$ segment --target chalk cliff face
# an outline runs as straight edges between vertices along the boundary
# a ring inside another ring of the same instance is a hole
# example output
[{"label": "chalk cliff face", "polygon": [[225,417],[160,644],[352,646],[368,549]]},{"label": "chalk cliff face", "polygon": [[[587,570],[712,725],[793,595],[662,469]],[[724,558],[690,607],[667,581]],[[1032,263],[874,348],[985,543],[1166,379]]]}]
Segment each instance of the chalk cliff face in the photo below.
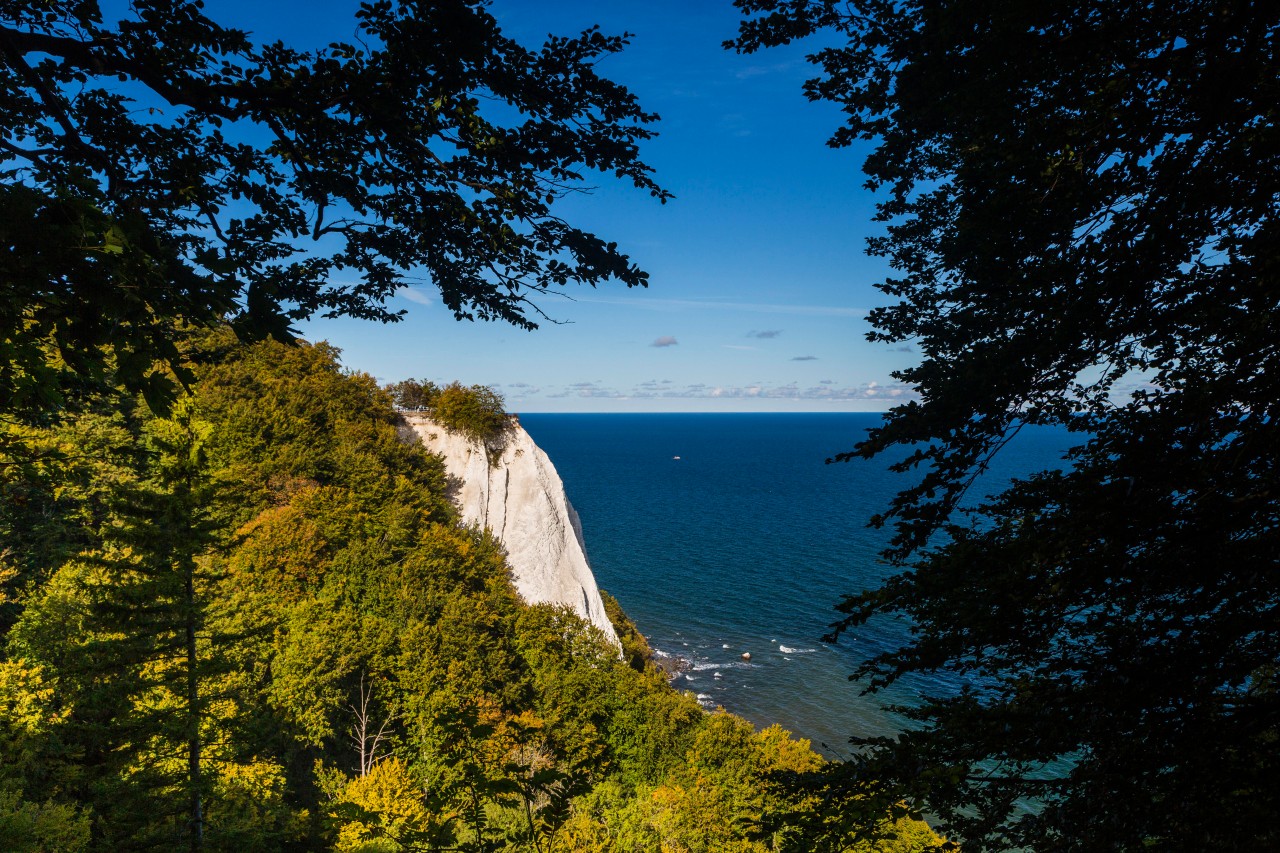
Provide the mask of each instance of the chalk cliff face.
[{"label": "chalk cliff face", "polygon": [[617,647],[622,647],[608,618],[585,553],[578,516],[567,499],[562,482],[550,460],[520,425],[515,424],[496,460],[483,444],[444,429],[423,413],[405,412],[403,416],[408,427],[430,451],[443,455],[447,473],[462,483],[455,498],[465,522],[487,527],[506,547],[516,589],[528,603],[549,603],[565,605],[600,628]]}]

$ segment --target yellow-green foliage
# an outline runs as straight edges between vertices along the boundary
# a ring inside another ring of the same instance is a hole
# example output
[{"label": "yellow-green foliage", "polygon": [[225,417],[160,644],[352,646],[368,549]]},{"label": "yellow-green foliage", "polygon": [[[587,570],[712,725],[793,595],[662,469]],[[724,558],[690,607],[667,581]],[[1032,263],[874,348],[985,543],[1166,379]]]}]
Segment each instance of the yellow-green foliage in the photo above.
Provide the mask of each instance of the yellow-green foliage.
[{"label": "yellow-green foliage", "polygon": [[653,652],[647,641],[623,610],[615,598],[602,589],[600,595],[605,608],[605,612],[621,643],[624,658],[633,669],[642,670],[651,662]]},{"label": "yellow-green foliage", "polygon": [[14,853],[43,853],[47,851],[74,853],[85,850],[89,842],[90,820],[78,804],[28,800],[24,796],[25,775],[53,769],[39,766],[45,758],[42,747],[56,741],[58,728],[68,713],[55,702],[56,685],[45,679],[42,667],[20,660],[0,661],[0,753],[4,760],[0,762],[0,849]]},{"label": "yellow-green foliage", "polygon": [[90,841],[90,823],[87,815],[74,805],[53,802],[35,803],[23,800],[20,791],[0,785],[0,848],[9,853],[78,853],[87,849]]},{"label": "yellow-green foliage", "polygon": [[505,413],[505,401],[496,391],[485,386],[475,385],[469,387],[453,382],[437,394],[432,403],[432,418],[446,429],[460,433],[476,441],[486,444],[499,439],[510,426],[510,417]]},{"label": "yellow-green foliage", "polygon": [[401,758],[392,756],[375,762],[365,774],[347,780],[332,804],[329,814],[338,827],[335,849],[341,853],[393,853],[417,848],[419,843],[428,841],[440,831],[439,824],[448,820],[452,815],[431,815],[421,794],[421,785]]},{"label": "yellow-green foliage", "polygon": [[441,390],[429,380],[419,380],[411,378],[385,386],[385,390],[391,394],[394,403],[399,407],[407,409],[417,409],[430,407]]},{"label": "yellow-green foliage", "polygon": [[[0,850],[95,850],[185,848],[191,787],[186,760],[190,737],[199,738],[206,850],[324,849],[368,853],[423,849],[654,852],[811,850],[833,822],[820,815],[825,761],[777,727],[758,733],[738,717],[706,713],[645,662],[648,646],[610,598],[610,614],[623,631],[627,661],[591,626],[567,610],[520,603],[499,543],[487,533],[458,526],[440,460],[399,441],[390,400],[367,376],[344,373],[324,345],[234,347],[219,333],[202,346],[225,348],[168,421],[98,413],[27,439],[70,448],[79,429],[88,445],[109,449],[93,467],[67,459],[8,474],[10,494],[56,494],[52,515],[37,532],[58,562],[18,561],[25,585],[11,582],[0,669]],[[191,613],[182,614],[166,543],[202,542],[193,559]],[[500,399],[478,400],[457,386],[440,393],[491,419],[481,432],[506,424]],[[197,666],[190,671],[179,654],[181,615],[197,625]],[[199,685],[198,729],[186,727],[188,674]],[[918,837],[894,853],[926,849],[935,840],[924,826],[911,824]],[[175,515],[173,480],[179,473],[194,483]],[[14,529],[37,514],[8,506],[0,520]],[[866,820],[867,835],[842,844],[851,849],[887,824],[883,813]]]}]

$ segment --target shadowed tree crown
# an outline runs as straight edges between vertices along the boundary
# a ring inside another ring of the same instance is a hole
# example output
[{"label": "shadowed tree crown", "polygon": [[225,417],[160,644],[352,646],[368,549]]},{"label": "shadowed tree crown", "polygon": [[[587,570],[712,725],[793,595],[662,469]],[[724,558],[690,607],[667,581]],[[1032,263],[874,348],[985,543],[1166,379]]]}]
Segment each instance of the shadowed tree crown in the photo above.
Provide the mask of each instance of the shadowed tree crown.
[{"label": "shadowed tree crown", "polygon": [[374,1],[359,5],[353,36],[312,51],[252,40],[251,33],[216,22],[205,4],[191,0],[139,0],[117,21],[92,0],[5,0],[0,3],[0,311],[0,391],[7,409],[29,416],[58,402],[72,384],[111,371],[130,388],[158,401],[173,393],[173,382],[152,366],[158,357],[188,379],[174,341],[181,326],[231,318],[243,337],[288,337],[289,323],[318,314],[394,321],[402,314],[387,302],[401,288],[428,281],[458,319],[500,320],[532,329],[541,313],[532,298],[570,283],[645,285],[647,276],[614,245],[560,218],[556,203],[596,174],[615,176],[665,201],[637,150],[654,120],[625,88],[598,75],[594,65],[628,41],[593,29],[531,49],[505,37],[482,0]]},{"label": "shadowed tree crown", "polygon": [[[920,475],[875,522],[894,526],[888,558],[904,570],[881,588],[847,597],[843,629],[853,631],[877,613],[906,614],[916,627],[907,646],[869,660],[857,673],[877,688],[910,673],[944,674],[965,691],[926,699],[909,715],[922,725],[894,740],[877,740],[854,766],[857,774],[899,780],[908,797],[941,817],[965,850],[1275,850],[1280,699],[1273,679],[1280,657],[1280,293],[1280,10],[1257,2],[1053,2],[1005,4],[808,0],[737,0],[746,17],[733,47],[748,52],[815,35],[821,41],[807,95],[840,104],[848,118],[829,144],[868,143],[867,184],[880,192],[883,233],[869,244],[893,269],[880,286],[890,303],[872,313],[872,341],[911,342],[924,354],[920,363],[894,375],[920,392],[847,456],[871,457],[903,444],[895,469]],[[1018,483],[970,517],[958,512],[989,458],[1027,424],[1066,424],[1079,438],[1063,469]]]}]

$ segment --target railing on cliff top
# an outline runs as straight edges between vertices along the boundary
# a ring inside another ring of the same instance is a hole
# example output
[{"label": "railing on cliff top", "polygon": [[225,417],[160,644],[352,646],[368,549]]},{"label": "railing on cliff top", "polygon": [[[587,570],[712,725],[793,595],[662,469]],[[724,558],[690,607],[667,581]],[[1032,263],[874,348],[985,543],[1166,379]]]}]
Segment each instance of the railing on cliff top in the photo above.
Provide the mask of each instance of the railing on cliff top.
[{"label": "railing on cliff top", "polygon": [[[393,410],[400,413],[411,412],[429,414],[433,413],[432,407],[426,406],[409,407],[393,404]],[[514,422],[519,423],[519,413],[506,412],[505,416]]]}]

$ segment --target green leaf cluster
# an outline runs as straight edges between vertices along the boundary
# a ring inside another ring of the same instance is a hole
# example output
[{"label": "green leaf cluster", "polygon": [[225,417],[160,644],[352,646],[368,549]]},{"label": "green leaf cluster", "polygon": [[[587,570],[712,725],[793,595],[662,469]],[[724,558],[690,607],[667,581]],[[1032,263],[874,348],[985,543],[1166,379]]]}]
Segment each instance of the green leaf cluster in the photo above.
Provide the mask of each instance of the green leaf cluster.
[{"label": "green leaf cluster", "polygon": [[431,380],[421,380],[410,378],[396,383],[390,384],[384,387],[391,395],[394,403],[398,408],[409,410],[417,410],[430,408],[441,391]]},{"label": "green leaf cluster", "polygon": [[430,405],[432,417],[436,422],[448,430],[459,433],[487,446],[501,441],[503,434],[511,428],[511,417],[506,413],[504,399],[493,389],[480,385],[464,386],[454,381],[436,394]]}]

